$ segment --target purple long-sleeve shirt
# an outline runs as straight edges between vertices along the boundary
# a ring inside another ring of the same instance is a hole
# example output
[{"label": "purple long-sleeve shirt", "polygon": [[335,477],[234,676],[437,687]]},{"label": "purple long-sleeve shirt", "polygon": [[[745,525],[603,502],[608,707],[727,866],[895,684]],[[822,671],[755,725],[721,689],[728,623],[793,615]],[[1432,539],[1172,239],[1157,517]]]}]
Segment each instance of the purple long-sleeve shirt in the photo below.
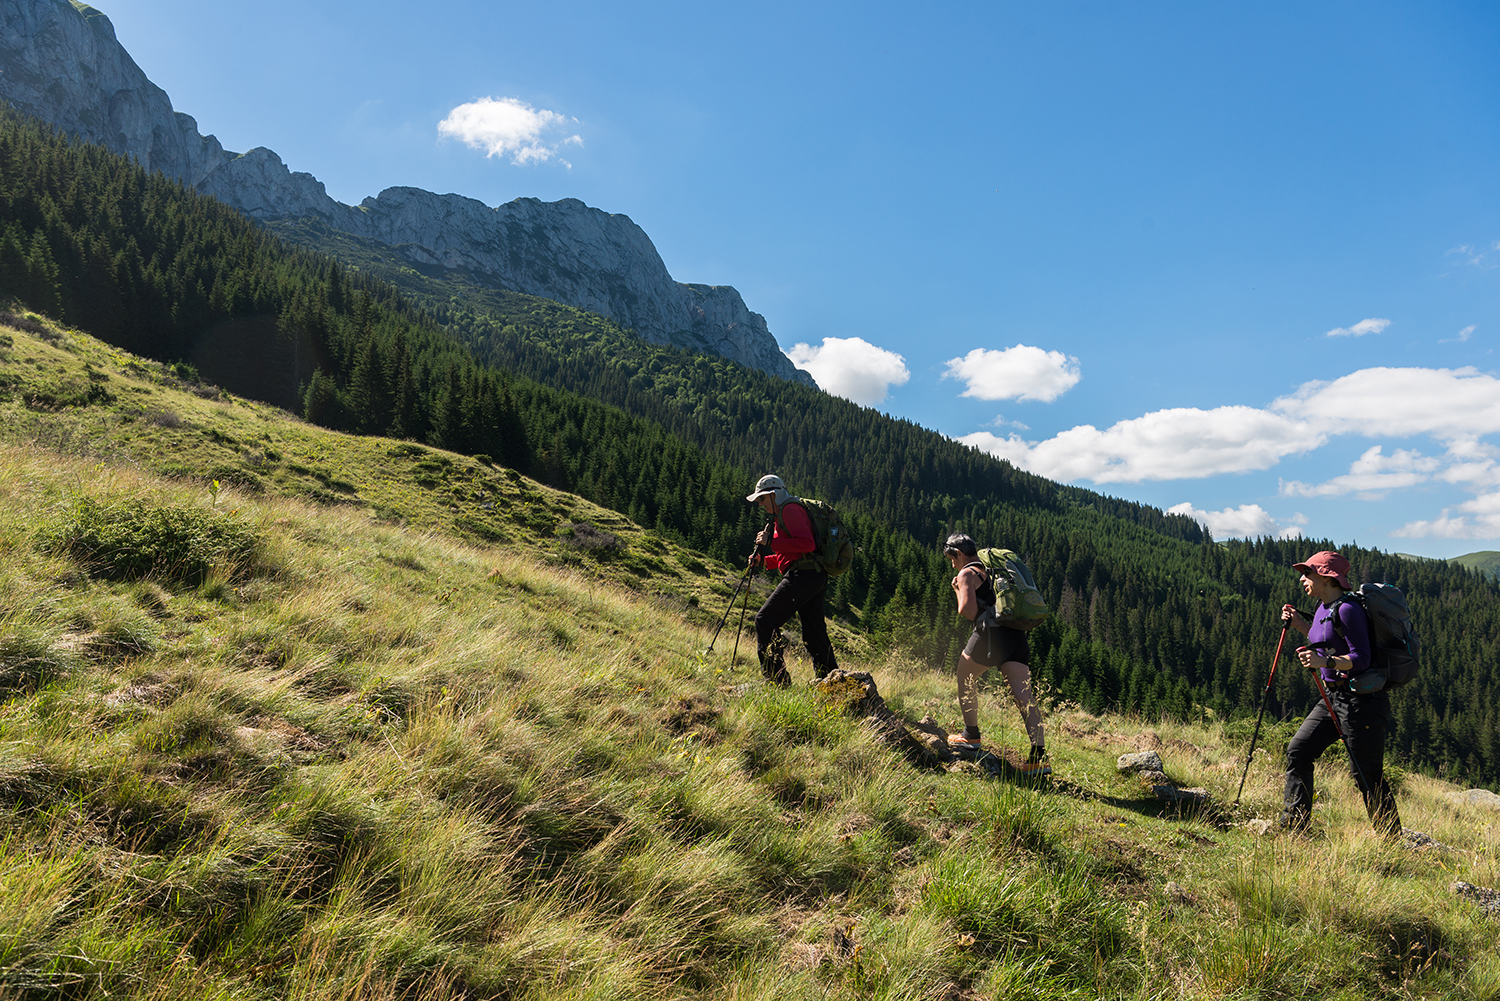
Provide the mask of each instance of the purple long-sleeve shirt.
[{"label": "purple long-sleeve shirt", "polygon": [[[1307,642],[1319,654],[1327,657],[1346,656],[1351,662],[1350,676],[1365,670],[1373,664],[1370,645],[1368,619],[1364,610],[1355,599],[1335,603],[1344,635],[1341,639],[1333,624],[1333,612],[1329,606],[1320,604],[1312,619]],[[1325,682],[1332,683],[1341,679],[1339,673],[1329,664],[1321,670]]]}]

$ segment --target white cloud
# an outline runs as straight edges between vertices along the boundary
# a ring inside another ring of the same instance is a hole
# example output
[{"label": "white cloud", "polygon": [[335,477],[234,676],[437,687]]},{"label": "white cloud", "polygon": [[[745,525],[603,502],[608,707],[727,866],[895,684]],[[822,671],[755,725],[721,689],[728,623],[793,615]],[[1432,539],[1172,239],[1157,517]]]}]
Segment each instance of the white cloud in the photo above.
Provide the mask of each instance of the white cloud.
[{"label": "white cloud", "polygon": [[884,402],[891,386],[904,385],[911,378],[903,356],[878,347],[860,338],[833,338],[829,337],[816,347],[803,343],[796,344],[786,354],[797,367],[807,370],[822,390],[866,406],[874,406]]},{"label": "white cloud", "polygon": [[1500,449],[1476,439],[1461,439],[1450,443],[1446,458],[1452,463],[1434,478],[1457,485],[1467,485],[1470,489],[1481,491],[1490,488],[1500,488],[1500,453]]},{"label": "white cloud", "polygon": [[1426,481],[1439,469],[1440,460],[1412,450],[1397,450],[1389,456],[1383,455],[1383,445],[1370,448],[1351,464],[1349,473],[1317,485],[1311,485],[1296,481],[1282,481],[1280,490],[1281,496],[1325,497],[1355,494],[1362,500],[1381,500],[1390,490],[1410,487]]},{"label": "white cloud", "polygon": [[1063,482],[1091,481],[1097,484],[1198,478],[1270,468],[1286,456],[1314,450],[1336,435],[1397,439],[1424,436],[1444,445],[1445,455],[1427,455],[1413,448],[1386,452],[1384,444],[1370,447],[1342,474],[1323,483],[1281,482],[1282,496],[1380,498],[1389,492],[1430,482],[1451,484],[1482,496],[1436,519],[1409,523],[1401,534],[1472,538],[1500,537],[1500,513],[1484,506],[1500,496],[1500,448],[1482,439],[1500,432],[1500,378],[1469,369],[1373,368],[1360,370],[1329,382],[1311,381],[1265,407],[1229,406],[1207,410],[1182,408],[1157,411],[1101,429],[1083,424],[1040,441],[982,430],[957,439],[1027,470]]},{"label": "white cloud", "polygon": [[1084,478],[1098,483],[1201,478],[1226,473],[1269,468],[1285,455],[1302,452],[1322,444],[1326,438],[1304,422],[1250,407],[1234,406],[1208,410],[1183,408],[1158,411],[1120,422],[1102,431],[1090,425],[1078,426],[1042,442],[1030,443],[1013,434],[1005,440],[989,432],[978,432],[957,439],[1035,473],[1066,482]]},{"label": "white cloud", "polygon": [[1393,536],[1409,538],[1489,539],[1500,537],[1500,491],[1481,495],[1458,506],[1458,510],[1462,513],[1456,517],[1450,516],[1449,509],[1444,509],[1440,517],[1432,520],[1422,520],[1411,522],[1392,532]]},{"label": "white cloud", "polygon": [[1494,266],[1486,264],[1486,259],[1494,250],[1500,250],[1500,241],[1495,241],[1488,249],[1479,249],[1476,245],[1470,244],[1461,245],[1453,248],[1446,252],[1446,255],[1458,255],[1466,258],[1466,263],[1486,270]]},{"label": "white cloud", "polygon": [[1360,370],[1330,382],[1308,382],[1288,396],[1272,402],[1270,409],[1313,424],[1331,434],[1358,434],[1368,437],[1400,437],[1426,435],[1445,442],[1500,432],[1500,381],[1471,367],[1457,369],[1373,368]]},{"label": "white cloud", "polygon": [[1472,335],[1477,328],[1477,324],[1470,324],[1459,331],[1455,338],[1447,339],[1441,339],[1438,343],[1465,343],[1469,341]]},{"label": "white cloud", "polygon": [[1060,352],[1019,344],[1003,350],[974,349],[961,358],[949,359],[943,378],[958,378],[968,384],[963,396],[987,400],[1013,399],[1018,401],[1035,400],[1050,403],[1078,383],[1081,377],[1078,359]]},{"label": "white cloud", "polygon": [[1188,515],[1208,529],[1215,539],[1234,538],[1253,538],[1271,536],[1281,539],[1297,538],[1302,535],[1301,525],[1307,524],[1307,517],[1299,513],[1293,516],[1287,524],[1280,523],[1258,505],[1249,504],[1217,511],[1198,510],[1189,502],[1184,502],[1167,509],[1166,514]]},{"label": "white cloud", "polygon": [[[566,145],[582,145],[580,135],[559,136],[568,128],[569,121],[576,121],[556,112],[535,108],[519,99],[486,97],[456,107],[438,124],[439,136],[457,138],[473,149],[484,149],[487,157],[510,156],[515,164],[549,161]],[[558,160],[566,166],[572,167],[566,160]]]},{"label": "white cloud", "polygon": [[1380,333],[1390,326],[1392,320],[1380,318],[1367,318],[1347,328],[1339,327],[1328,331],[1326,336],[1330,337],[1341,336],[1362,336],[1368,333]]}]

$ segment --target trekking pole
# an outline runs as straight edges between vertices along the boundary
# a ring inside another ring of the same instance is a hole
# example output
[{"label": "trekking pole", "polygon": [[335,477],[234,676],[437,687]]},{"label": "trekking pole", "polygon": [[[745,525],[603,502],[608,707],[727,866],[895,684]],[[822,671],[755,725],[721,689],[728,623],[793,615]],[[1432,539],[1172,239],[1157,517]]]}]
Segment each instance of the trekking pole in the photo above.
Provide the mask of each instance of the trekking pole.
[{"label": "trekking pole", "polygon": [[1325,706],[1333,723],[1336,733],[1348,752],[1358,786],[1362,794],[1366,793],[1369,788],[1358,762],[1352,744],[1342,729],[1319,670],[1313,670],[1314,682],[1319,691]]},{"label": "trekking pole", "polygon": [[[737,627],[735,644],[733,649],[730,668],[734,669],[737,663],[737,649],[743,630],[743,623],[748,605],[749,591],[747,587],[745,600],[742,606],[742,613]],[[747,569],[747,577],[751,569],[755,568],[754,560],[757,556],[763,558],[771,550],[758,542],[751,555]],[[766,528],[770,528],[775,519],[767,520]]]},{"label": "trekking pole", "polygon": [[736,586],[730,601],[705,653],[712,653],[718,636],[727,620],[727,616],[731,612],[740,590],[746,583],[753,569],[753,565],[747,565],[746,569]]},{"label": "trekking pole", "polygon": [[1233,807],[1238,807],[1258,737],[1266,702],[1273,683],[1285,639],[1290,623],[1289,619],[1283,622],[1281,633],[1265,687],[1261,695],[1259,708],[1245,767]]},{"label": "trekking pole", "polygon": [[748,606],[749,592],[747,587],[745,598],[742,607],[742,613],[737,628],[735,644],[733,649],[730,668],[732,672],[737,663],[737,650],[740,639],[743,632],[743,624]]}]

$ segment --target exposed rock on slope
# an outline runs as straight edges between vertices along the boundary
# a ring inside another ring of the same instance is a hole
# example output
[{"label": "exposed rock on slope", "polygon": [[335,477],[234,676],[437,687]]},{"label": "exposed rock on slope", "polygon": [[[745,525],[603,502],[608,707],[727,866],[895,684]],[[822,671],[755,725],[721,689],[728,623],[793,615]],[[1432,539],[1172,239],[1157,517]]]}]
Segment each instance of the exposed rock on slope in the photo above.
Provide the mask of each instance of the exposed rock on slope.
[{"label": "exposed rock on slope", "polygon": [[493,209],[473,199],[404,187],[391,188],[355,207],[335,201],[313,175],[289,170],[274,152],[259,147],[241,155],[226,151],[214,137],[200,135],[193,117],[173,111],[168,95],[148,79],[117,40],[109,18],[90,6],[65,0],[0,0],[0,98],[66,131],[136,158],[142,165],[180,179],[257,219],[320,217],[332,227],[391,245],[414,262],[465,269],[499,287],[552,299],[608,316],[647,340],[715,353],[785,378],[812,383],[780,350],[761,316],[750,311],[734,288],[674,282],[646,233],[625,215],[605,213],[572,198],[550,203],[524,197]]}]

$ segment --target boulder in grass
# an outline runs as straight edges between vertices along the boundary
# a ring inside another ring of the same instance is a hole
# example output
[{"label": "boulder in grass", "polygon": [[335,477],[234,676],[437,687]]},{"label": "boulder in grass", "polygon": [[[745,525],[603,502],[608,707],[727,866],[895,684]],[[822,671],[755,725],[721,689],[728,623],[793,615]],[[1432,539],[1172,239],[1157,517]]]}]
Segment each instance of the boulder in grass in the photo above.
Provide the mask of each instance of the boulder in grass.
[{"label": "boulder in grass", "polygon": [[1446,798],[1455,805],[1466,806],[1482,809],[1500,811],[1500,796],[1489,790],[1476,788],[1460,792],[1448,793]]},{"label": "boulder in grass", "polygon": [[1164,773],[1165,767],[1160,755],[1154,751],[1142,751],[1120,755],[1117,759],[1117,769],[1121,772],[1139,772],[1150,771]]},{"label": "boulder in grass", "polygon": [[1456,895],[1475,901],[1484,913],[1492,917],[1500,918],[1500,891],[1491,888],[1481,887],[1462,881],[1455,881],[1450,888]]}]

